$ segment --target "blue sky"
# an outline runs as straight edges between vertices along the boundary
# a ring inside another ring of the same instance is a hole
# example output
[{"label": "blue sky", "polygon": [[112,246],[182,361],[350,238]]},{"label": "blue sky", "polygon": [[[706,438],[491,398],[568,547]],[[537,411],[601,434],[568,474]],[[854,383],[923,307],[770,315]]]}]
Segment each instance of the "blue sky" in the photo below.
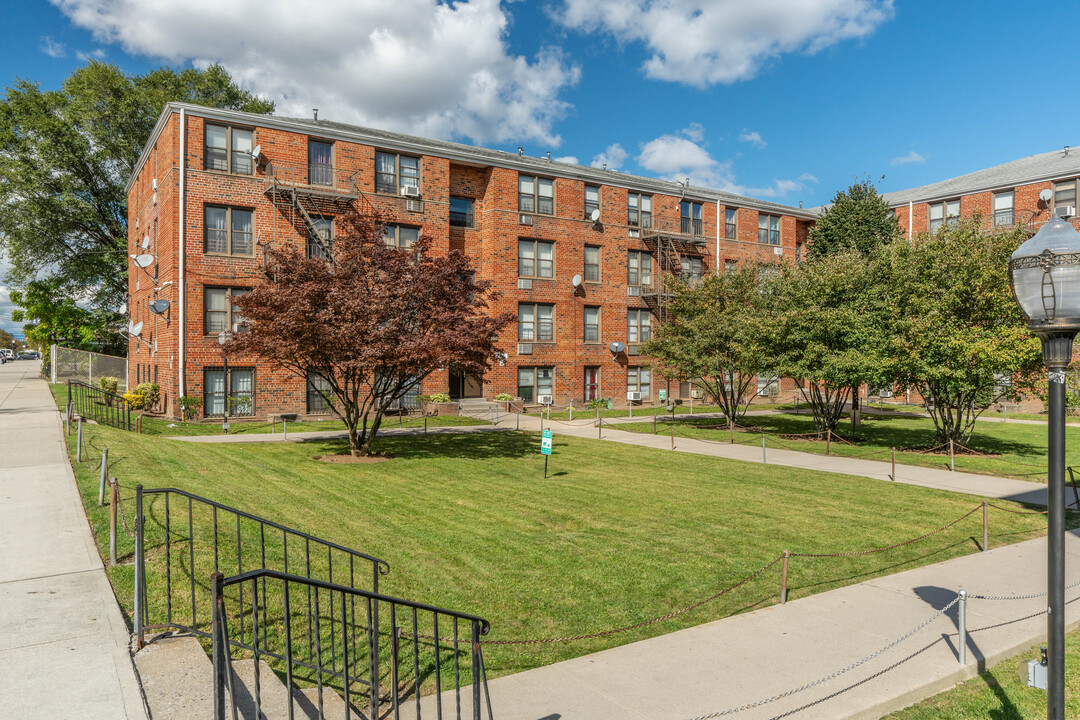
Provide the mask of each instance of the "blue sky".
[{"label": "blue sky", "polygon": [[[157,65],[222,63],[244,87],[277,100],[280,115],[306,115],[319,106],[320,117],[510,150],[600,164],[634,173],[680,179],[790,204],[821,205],[854,179],[869,174],[883,192],[926,184],[1017,158],[1080,143],[1067,31],[1077,21],[1077,7],[1069,3],[961,2],[862,0],[589,0],[437,2],[433,0],[305,0],[55,0],[30,0],[7,8],[0,47],[0,79],[6,87],[22,77],[52,88],[89,57],[101,58],[136,74]],[[0,304],[0,322],[11,316]]]}]

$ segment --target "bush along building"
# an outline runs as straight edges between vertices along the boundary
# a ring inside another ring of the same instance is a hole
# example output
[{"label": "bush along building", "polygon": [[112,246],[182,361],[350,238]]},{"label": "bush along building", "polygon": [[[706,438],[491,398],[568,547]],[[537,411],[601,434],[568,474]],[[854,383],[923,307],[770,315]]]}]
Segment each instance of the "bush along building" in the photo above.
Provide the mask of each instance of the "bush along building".
[{"label": "bush along building", "polygon": [[514,313],[519,320],[499,342],[506,356],[482,378],[443,369],[424,381],[423,394],[447,393],[454,399],[508,394],[527,403],[581,404],[598,398],[656,404],[662,389],[670,399],[690,399],[690,385],[655,377],[637,348],[665,318],[665,274],[694,278],[744,262],[797,262],[815,211],[764,202],[710,189],[498,151],[312,119],[282,118],[170,103],[163,112],[129,182],[129,383],[158,382],[166,415],[181,417],[181,397],[198,407],[193,417],[236,416],[263,417],[277,413],[326,414],[323,395],[303,379],[254,357],[222,356],[218,333],[237,330],[243,321],[233,300],[257,283],[266,248],[294,244],[312,254],[327,253],[339,215],[377,211],[386,222],[385,242],[407,249],[420,235],[431,237],[436,254],[459,250],[470,257],[478,279],[492,281],[501,294],[491,310]]}]

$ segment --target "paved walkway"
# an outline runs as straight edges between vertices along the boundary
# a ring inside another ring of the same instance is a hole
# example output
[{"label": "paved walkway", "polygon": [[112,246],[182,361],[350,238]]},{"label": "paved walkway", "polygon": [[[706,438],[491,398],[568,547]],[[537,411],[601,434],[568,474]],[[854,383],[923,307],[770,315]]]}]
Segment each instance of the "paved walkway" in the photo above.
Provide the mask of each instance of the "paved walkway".
[{"label": "paved walkway", "polygon": [[112,591],[86,519],[64,446],[61,419],[46,383],[38,377],[38,362],[18,361],[0,366],[0,694],[3,718],[79,718],[83,720],[143,719],[147,717],[129,651],[129,631]]}]

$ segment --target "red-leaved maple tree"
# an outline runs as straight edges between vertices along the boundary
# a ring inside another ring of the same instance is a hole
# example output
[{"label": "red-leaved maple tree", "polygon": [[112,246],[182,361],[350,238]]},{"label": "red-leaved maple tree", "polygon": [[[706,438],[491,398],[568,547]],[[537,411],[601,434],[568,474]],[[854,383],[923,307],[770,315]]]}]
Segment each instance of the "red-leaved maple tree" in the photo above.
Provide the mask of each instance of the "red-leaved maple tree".
[{"label": "red-leaved maple tree", "polygon": [[495,292],[488,281],[474,281],[470,260],[459,250],[440,257],[432,254],[430,238],[422,238],[408,250],[389,247],[383,242],[383,224],[378,217],[354,215],[336,218],[331,261],[309,256],[295,246],[267,250],[262,282],[236,301],[246,322],[242,331],[235,334],[227,350],[254,353],[304,378],[313,376],[325,379],[327,404],[348,428],[351,455],[367,455],[387,409],[436,370],[452,366],[479,377],[497,356],[497,335],[514,318],[511,313],[492,315],[487,311]]}]

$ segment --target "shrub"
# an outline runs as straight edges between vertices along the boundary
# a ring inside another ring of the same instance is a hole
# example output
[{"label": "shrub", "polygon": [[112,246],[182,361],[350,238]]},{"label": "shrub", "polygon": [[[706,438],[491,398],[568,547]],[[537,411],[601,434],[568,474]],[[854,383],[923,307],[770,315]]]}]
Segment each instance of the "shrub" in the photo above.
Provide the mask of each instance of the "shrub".
[{"label": "shrub", "polygon": [[586,408],[594,410],[597,409],[608,409],[608,401],[600,398],[596,398],[586,404]]},{"label": "shrub", "polygon": [[179,403],[182,413],[183,420],[194,420],[204,403],[201,397],[185,395],[179,399]]},{"label": "shrub", "polygon": [[119,379],[111,376],[104,376],[99,379],[99,385],[101,389],[112,394],[116,394],[119,386]]},{"label": "shrub", "polygon": [[143,397],[143,409],[151,409],[156,405],[160,398],[160,391],[157,383],[147,383],[139,383],[134,389],[135,393],[140,393]]},{"label": "shrub", "polygon": [[430,402],[435,403],[448,403],[452,401],[448,393],[437,393],[430,396]]},{"label": "shrub", "polygon": [[126,392],[122,396],[128,408],[136,410],[142,409],[145,404],[145,397],[137,388],[134,390]]},{"label": "shrub", "polygon": [[503,402],[507,402],[515,400],[510,394],[504,393],[499,393],[495,398],[496,401]]}]

